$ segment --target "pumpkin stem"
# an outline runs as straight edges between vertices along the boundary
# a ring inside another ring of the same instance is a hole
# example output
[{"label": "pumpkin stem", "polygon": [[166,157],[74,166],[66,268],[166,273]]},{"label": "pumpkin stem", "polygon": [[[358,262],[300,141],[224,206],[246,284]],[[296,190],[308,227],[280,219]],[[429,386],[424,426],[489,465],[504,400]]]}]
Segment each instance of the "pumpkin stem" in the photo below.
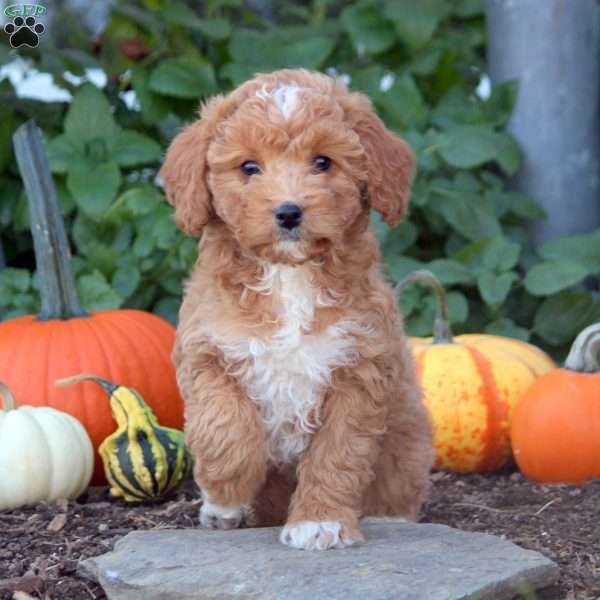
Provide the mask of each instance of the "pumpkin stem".
[{"label": "pumpkin stem", "polygon": [[433,289],[436,296],[437,303],[436,308],[436,314],[433,327],[433,344],[448,343],[452,343],[453,339],[453,335],[449,324],[446,293],[444,288],[438,279],[430,271],[424,270],[417,270],[403,278],[395,287],[395,292],[398,297],[407,286],[416,283],[426,285]]},{"label": "pumpkin stem", "polygon": [[8,386],[1,382],[0,383],[0,395],[3,399],[3,403],[4,409],[7,412],[11,410],[15,410],[17,406],[15,398]]},{"label": "pumpkin stem", "polygon": [[70,263],[71,255],[58,200],[46,156],[43,148],[41,133],[34,121],[30,120],[19,127],[13,137],[14,150],[28,200],[32,232],[41,299],[41,309],[38,315],[38,320],[65,319],[87,316],[80,304]]},{"label": "pumpkin stem", "polygon": [[76,383],[84,381],[94,381],[100,385],[111,395],[119,386],[108,381],[94,374],[78,374],[72,376],[56,380],[55,384],[59,387],[64,387]]},{"label": "pumpkin stem", "polygon": [[600,322],[586,327],[576,338],[572,345],[564,365],[566,369],[583,373],[592,373],[600,371]]}]

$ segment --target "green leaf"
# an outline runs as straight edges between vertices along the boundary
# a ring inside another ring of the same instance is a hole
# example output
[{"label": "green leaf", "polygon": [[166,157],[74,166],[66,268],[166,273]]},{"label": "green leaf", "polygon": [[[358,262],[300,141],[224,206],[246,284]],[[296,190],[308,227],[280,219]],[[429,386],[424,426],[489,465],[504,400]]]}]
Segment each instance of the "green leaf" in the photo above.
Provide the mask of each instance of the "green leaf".
[{"label": "green leaf", "polygon": [[522,193],[497,190],[491,190],[486,193],[491,203],[495,206],[497,215],[501,217],[508,213],[520,218],[533,220],[545,218],[546,213],[534,200]]},{"label": "green leaf", "polygon": [[443,56],[443,52],[441,48],[437,47],[427,46],[415,52],[410,62],[407,66],[407,70],[415,75],[425,77],[433,75],[438,67]]},{"label": "green leaf", "polygon": [[461,125],[473,125],[485,122],[485,115],[482,102],[479,98],[460,85],[455,85],[442,96],[432,112],[432,122],[441,127],[447,129]]},{"label": "green leaf", "polygon": [[384,257],[385,261],[386,269],[392,279],[397,282],[410,273],[423,267],[423,264],[419,261],[408,257],[396,256],[389,256]]},{"label": "green leaf", "polygon": [[196,11],[182,1],[171,1],[165,4],[161,12],[166,23],[170,24],[179,25],[188,28],[196,28],[199,21],[201,20]]},{"label": "green leaf", "polygon": [[564,259],[541,262],[535,265],[528,271],[524,280],[524,284],[527,290],[532,294],[536,296],[548,296],[570,287],[582,281],[589,273],[588,269],[583,265]]},{"label": "green leaf", "polygon": [[154,125],[158,122],[167,117],[170,107],[169,100],[163,96],[155,93],[150,89],[149,82],[149,72],[144,68],[140,66],[136,66],[132,71],[131,82],[137,98],[140,104],[142,118],[144,122],[150,125]]},{"label": "green leaf", "polygon": [[153,310],[154,313],[170,322],[174,325],[176,325],[178,321],[178,316],[181,300],[176,297],[166,297],[158,301]]},{"label": "green leaf", "polygon": [[[423,288],[422,291],[415,287],[406,289],[401,299],[401,306],[404,315],[408,315],[406,322],[409,335],[421,337],[431,335],[436,313],[436,301],[435,296]],[[447,294],[448,314],[450,323],[461,323],[467,320],[469,311],[468,303],[464,295],[459,292],[452,291]]]},{"label": "green leaf", "polygon": [[166,250],[170,250],[176,239],[178,232],[176,225],[172,218],[172,210],[165,204],[160,205],[151,215],[153,219],[152,234],[157,248]]},{"label": "green leaf", "polygon": [[445,0],[387,0],[384,6],[384,15],[394,22],[399,37],[408,45],[415,48],[423,46],[430,40],[441,21],[445,19],[451,9],[450,3]]},{"label": "green leaf", "polygon": [[582,234],[564,237],[547,241],[543,243],[538,252],[542,258],[553,260],[560,260],[567,256],[569,261],[577,263],[587,268],[590,273],[600,273],[600,230],[587,234]]},{"label": "green leaf", "polygon": [[297,68],[301,67],[316,69],[320,67],[333,50],[335,45],[335,39],[317,35],[309,27],[299,28],[281,27],[268,33],[250,30],[240,29],[234,31],[229,44],[229,50],[233,61],[242,65],[252,65],[258,68],[266,69],[287,68]]},{"label": "green leaf", "polygon": [[116,224],[128,220],[134,220],[153,211],[165,201],[164,197],[155,187],[148,184],[141,184],[122,193],[114,203],[104,215],[104,221]]},{"label": "green leaf", "polygon": [[117,135],[114,149],[112,157],[120,166],[127,167],[131,167],[158,161],[161,157],[162,153],[162,149],[160,145],[152,139],[145,135],[133,130],[120,130]]},{"label": "green leaf", "polygon": [[170,58],[162,61],[154,68],[150,75],[149,85],[150,89],[159,94],[181,98],[196,98],[212,94],[216,89],[216,82],[212,64],[202,59],[185,56]]},{"label": "green leaf", "polygon": [[78,145],[74,144],[67,135],[61,134],[53,139],[45,145],[46,153],[49,161],[50,167],[53,173],[64,174],[72,167],[76,165],[87,164],[84,152]]},{"label": "green leaf", "polygon": [[519,339],[523,341],[528,342],[530,338],[530,335],[528,330],[515,324],[514,321],[509,318],[501,318],[486,325],[484,332],[488,334]]},{"label": "green leaf", "polygon": [[511,242],[501,237],[489,239],[482,254],[482,267],[499,272],[507,271],[513,268],[518,262],[521,251],[521,247],[518,243]]},{"label": "green leaf", "polygon": [[208,37],[215,40],[223,40],[228,38],[231,34],[231,25],[226,19],[216,18],[212,18],[210,19],[202,19],[197,22],[196,27],[198,29]]},{"label": "green leaf", "polygon": [[454,11],[457,16],[464,18],[469,18],[481,15],[484,13],[484,4],[483,0],[458,0]]},{"label": "green leaf", "polygon": [[447,293],[448,317],[450,323],[463,323],[467,320],[469,312],[468,302],[465,296],[461,293],[457,291],[451,291]]},{"label": "green leaf", "polygon": [[497,126],[503,126],[508,120],[513,110],[518,94],[518,80],[508,80],[494,86],[489,99],[483,103],[483,108],[487,117],[487,121]]},{"label": "green leaf", "polygon": [[15,304],[15,298],[19,292],[26,292],[31,286],[31,273],[25,269],[19,269],[7,267],[0,271],[0,306],[11,306]]},{"label": "green leaf", "polygon": [[123,299],[111,288],[103,274],[98,271],[94,271],[93,273],[80,276],[77,280],[77,286],[80,299],[84,308],[88,310],[101,310],[114,309],[120,307]]},{"label": "green leaf", "polygon": [[376,54],[384,51],[390,48],[394,43],[396,37],[393,26],[381,16],[381,14],[375,7],[371,6],[352,5],[345,8],[340,15],[340,19],[345,29],[348,33],[358,55],[369,54]]},{"label": "green leaf", "polygon": [[438,190],[439,195],[436,199],[435,207],[442,215],[447,222],[462,235],[469,240],[479,240],[483,238],[488,238],[500,235],[501,231],[500,225],[496,217],[486,208],[477,194],[456,192],[440,194]]},{"label": "green leaf", "polygon": [[506,272],[499,275],[488,272],[484,272],[478,276],[477,281],[479,291],[484,301],[489,305],[493,307],[501,305],[505,300],[512,286],[512,283],[519,278],[514,272]]},{"label": "green leaf", "polygon": [[418,233],[417,227],[411,221],[404,221],[398,226],[390,230],[385,242],[382,246],[383,250],[386,254],[391,254],[400,255],[404,253],[415,243]]},{"label": "green leaf", "polygon": [[564,290],[546,299],[537,310],[534,321],[534,331],[550,344],[558,346],[570,343],[581,330],[600,319],[600,301],[594,299],[590,293],[579,291]]},{"label": "green leaf", "polygon": [[244,0],[213,0],[213,7],[216,9],[222,7],[241,8],[244,4]]},{"label": "green leaf", "polygon": [[454,254],[453,258],[468,265],[472,269],[477,272],[481,272],[486,271],[500,273],[512,269],[518,262],[521,252],[521,248],[519,244],[509,241],[502,237],[495,237],[495,238],[479,240],[465,246],[460,250]]},{"label": "green leaf", "polygon": [[[436,141],[438,151],[442,157],[450,166],[459,168],[470,169],[486,163],[498,158],[500,149],[506,152],[506,148],[500,148],[505,143],[505,139],[500,137],[504,134],[499,134],[486,126],[470,125],[452,127],[444,132],[438,134]],[[506,161],[511,158],[507,154]]]},{"label": "green leaf", "polygon": [[496,133],[496,154],[495,158],[505,173],[510,176],[515,174],[520,164],[521,156],[519,148],[513,137],[506,133]]},{"label": "green leaf", "polygon": [[80,87],[75,95],[65,118],[64,127],[65,135],[73,146],[85,151],[88,145],[101,140],[107,149],[111,147],[117,132],[117,127],[108,101],[104,94],[92,84],[86,83]]},{"label": "green leaf", "polygon": [[97,243],[90,247],[85,257],[86,269],[89,270],[97,270],[107,277],[114,273],[119,257],[119,252],[114,248],[103,243]]},{"label": "green leaf", "polygon": [[472,273],[463,263],[450,259],[436,259],[428,264],[426,268],[432,272],[440,281],[444,286],[459,284],[471,284],[474,278]]},{"label": "green leaf", "polygon": [[369,95],[374,96],[380,93],[381,81],[386,72],[381,64],[374,64],[365,68],[361,67],[350,71],[351,79],[350,86],[353,90],[360,91]]},{"label": "green leaf", "polygon": [[94,219],[100,219],[105,211],[109,208],[115,197],[121,183],[121,175],[117,163],[109,162],[94,167],[74,166],[67,174],[67,188],[82,211],[88,216]]},{"label": "green leaf", "polygon": [[413,127],[416,125],[424,123],[426,115],[426,109],[422,95],[413,78],[409,75],[405,75],[396,79],[390,89],[386,92],[381,92],[375,96],[378,105],[382,107],[386,114],[390,126],[400,128]]},{"label": "green leaf", "polygon": [[174,271],[168,273],[163,277],[162,277],[160,282],[161,286],[168,292],[176,296],[182,296],[182,286],[183,282],[179,273]]},{"label": "green leaf", "polygon": [[132,265],[119,267],[115,272],[112,278],[112,286],[124,300],[128,298],[136,291],[141,279],[140,269]]},{"label": "green leaf", "polygon": [[140,232],[137,236],[132,247],[132,251],[134,255],[138,258],[145,258],[149,256],[152,252],[154,248],[154,242],[153,238],[149,235],[145,235]]},{"label": "green leaf", "polygon": [[164,24],[161,19],[159,14],[154,11],[134,5],[134,3],[118,2],[113,5],[111,10],[117,15],[125,16],[128,20],[117,21],[117,26],[121,25],[128,34],[134,26],[141,26],[156,34],[161,33],[164,28]]}]

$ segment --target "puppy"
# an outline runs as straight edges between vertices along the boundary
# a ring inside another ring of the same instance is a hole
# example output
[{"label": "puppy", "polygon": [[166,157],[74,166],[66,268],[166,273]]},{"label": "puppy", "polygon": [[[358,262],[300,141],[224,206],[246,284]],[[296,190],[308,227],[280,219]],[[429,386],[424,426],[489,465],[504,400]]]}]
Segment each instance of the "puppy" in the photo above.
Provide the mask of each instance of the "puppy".
[{"label": "puppy", "polygon": [[393,515],[415,520],[426,493],[433,456],[431,431],[397,305],[391,289],[382,276],[377,241],[368,226],[371,207],[390,225],[396,225],[406,212],[415,159],[408,146],[384,127],[365,95],[349,92],[342,81],[304,70],[283,70],[255,77],[226,96],[213,97],[201,109],[201,119],[184,129],[172,142],[161,171],[168,199],[174,205],[176,222],[188,235],[201,236],[198,261],[186,286],[174,354],[178,382],[185,402],[186,438],[195,460],[194,474],[204,496],[199,519],[204,527],[229,529],[241,525],[284,525],[281,542],[300,549],[341,548],[363,539],[359,525],[361,515]]}]

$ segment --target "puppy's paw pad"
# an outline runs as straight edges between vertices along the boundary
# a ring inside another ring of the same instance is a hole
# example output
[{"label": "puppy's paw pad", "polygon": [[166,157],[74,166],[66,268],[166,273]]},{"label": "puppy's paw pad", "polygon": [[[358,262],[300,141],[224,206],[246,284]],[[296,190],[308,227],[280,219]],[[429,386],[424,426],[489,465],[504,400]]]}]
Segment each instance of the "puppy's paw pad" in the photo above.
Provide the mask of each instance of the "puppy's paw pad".
[{"label": "puppy's paw pad", "polygon": [[353,537],[344,535],[341,523],[334,521],[301,521],[290,525],[286,525],[283,529],[280,536],[280,541],[285,544],[292,547],[307,550],[324,550],[332,548],[342,548],[361,540],[360,536]]},{"label": "puppy's paw pad", "polygon": [[244,517],[243,507],[225,507],[211,503],[205,500],[200,509],[199,519],[202,527],[212,529],[223,529],[225,530],[234,529],[240,526]]}]

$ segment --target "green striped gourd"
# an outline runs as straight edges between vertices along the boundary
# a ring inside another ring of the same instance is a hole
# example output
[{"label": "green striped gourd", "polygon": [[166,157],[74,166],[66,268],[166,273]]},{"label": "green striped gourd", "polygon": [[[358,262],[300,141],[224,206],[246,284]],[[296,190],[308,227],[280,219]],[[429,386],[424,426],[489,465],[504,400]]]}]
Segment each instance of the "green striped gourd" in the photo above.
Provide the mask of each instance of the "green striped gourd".
[{"label": "green striped gourd", "polygon": [[95,375],[81,374],[59,380],[57,384],[61,386],[83,381],[92,381],[102,386],[109,395],[110,405],[112,414],[117,423],[117,430],[106,438],[99,446],[98,451],[102,459],[106,476],[110,486],[111,495],[122,498],[129,503],[155,499],[163,496],[176,487],[188,474],[191,467],[191,456],[185,444],[183,432],[160,425],[151,409],[136,390],[112,383]]}]

